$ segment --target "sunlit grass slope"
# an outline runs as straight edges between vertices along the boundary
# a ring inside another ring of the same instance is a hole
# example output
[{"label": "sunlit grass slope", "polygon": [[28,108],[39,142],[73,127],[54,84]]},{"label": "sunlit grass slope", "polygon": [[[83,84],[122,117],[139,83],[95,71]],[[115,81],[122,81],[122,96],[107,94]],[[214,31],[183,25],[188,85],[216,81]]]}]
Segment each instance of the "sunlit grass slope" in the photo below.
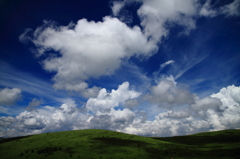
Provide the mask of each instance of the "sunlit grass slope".
[{"label": "sunlit grass slope", "polygon": [[0,159],[31,158],[37,159],[40,158],[62,159],[73,158],[112,158],[135,159],[141,158],[176,159],[187,158],[191,159],[196,158],[206,158],[211,159],[215,158],[240,159],[240,130],[228,130],[215,132],[201,133],[187,136],[171,137],[164,138],[160,137],[156,138],[150,137],[144,137],[106,130],[94,129],[89,129],[87,130],[68,131],[62,132],[48,133],[30,136],[4,139],[0,139]]}]

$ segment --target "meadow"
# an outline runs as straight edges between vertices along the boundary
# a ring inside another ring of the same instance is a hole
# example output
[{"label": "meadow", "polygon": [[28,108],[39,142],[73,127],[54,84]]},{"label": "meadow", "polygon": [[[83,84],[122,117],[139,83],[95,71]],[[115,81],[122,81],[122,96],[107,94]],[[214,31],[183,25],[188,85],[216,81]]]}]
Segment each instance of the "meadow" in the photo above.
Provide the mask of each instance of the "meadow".
[{"label": "meadow", "polygon": [[151,159],[197,159],[240,159],[240,130],[227,130],[212,132],[200,133],[192,135],[169,137],[146,137],[122,133],[113,131],[97,129],[88,129],[82,130],[47,133],[35,135],[0,139],[0,158],[3,159],[16,159],[14,158],[23,159],[29,158],[40,159],[46,158],[57,159],[77,158],[88,159],[88,158],[111,159],[119,158],[126,159],[142,158]]}]

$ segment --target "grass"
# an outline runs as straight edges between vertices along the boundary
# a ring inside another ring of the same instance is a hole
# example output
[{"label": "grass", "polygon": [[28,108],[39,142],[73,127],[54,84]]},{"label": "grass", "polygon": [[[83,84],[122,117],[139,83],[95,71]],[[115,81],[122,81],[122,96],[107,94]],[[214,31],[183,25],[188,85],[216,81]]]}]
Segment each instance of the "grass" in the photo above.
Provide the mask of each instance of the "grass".
[{"label": "grass", "polygon": [[96,129],[89,129],[85,130],[80,130],[59,132],[11,138],[0,139],[0,159],[27,158],[32,158],[36,159],[49,158],[53,159],[80,158],[84,159],[91,158],[100,158],[104,159],[117,158],[131,159],[138,158],[146,158],[153,159],[151,158],[164,159],[203,159],[212,159],[216,158],[227,159],[240,159],[240,130],[228,130],[195,134],[194,135],[170,137],[145,137],[106,130]]}]

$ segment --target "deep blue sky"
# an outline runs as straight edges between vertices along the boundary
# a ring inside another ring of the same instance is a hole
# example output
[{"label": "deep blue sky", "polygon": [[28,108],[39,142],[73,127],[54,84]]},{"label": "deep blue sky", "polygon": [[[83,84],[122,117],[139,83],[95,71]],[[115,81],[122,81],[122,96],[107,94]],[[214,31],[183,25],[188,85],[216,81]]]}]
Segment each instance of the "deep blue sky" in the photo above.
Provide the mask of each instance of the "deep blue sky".
[{"label": "deep blue sky", "polygon": [[181,3],[176,0],[167,1],[149,0],[126,0],[122,1],[96,0],[50,0],[33,1],[29,0],[1,0],[0,6],[0,137],[15,136],[56,131],[95,128],[107,129],[147,136],[166,136],[190,134],[195,132],[237,128],[240,128],[240,71],[240,0],[216,1],[210,1],[186,0]]}]

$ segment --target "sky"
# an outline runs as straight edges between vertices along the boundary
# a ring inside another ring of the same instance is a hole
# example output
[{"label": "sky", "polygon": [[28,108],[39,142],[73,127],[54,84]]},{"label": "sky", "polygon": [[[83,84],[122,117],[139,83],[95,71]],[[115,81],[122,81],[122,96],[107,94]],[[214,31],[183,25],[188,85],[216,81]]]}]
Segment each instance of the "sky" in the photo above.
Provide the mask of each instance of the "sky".
[{"label": "sky", "polygon": [[0,0],[0,137],[11,137],[61,131],[89,129],[103,129],[110,130],[143,136],[156,136],[160,137],[186,135],[195,133],[240,128],[240,13],[240,0],[106,0],[50,0],[33,1],[29,0]]}]

